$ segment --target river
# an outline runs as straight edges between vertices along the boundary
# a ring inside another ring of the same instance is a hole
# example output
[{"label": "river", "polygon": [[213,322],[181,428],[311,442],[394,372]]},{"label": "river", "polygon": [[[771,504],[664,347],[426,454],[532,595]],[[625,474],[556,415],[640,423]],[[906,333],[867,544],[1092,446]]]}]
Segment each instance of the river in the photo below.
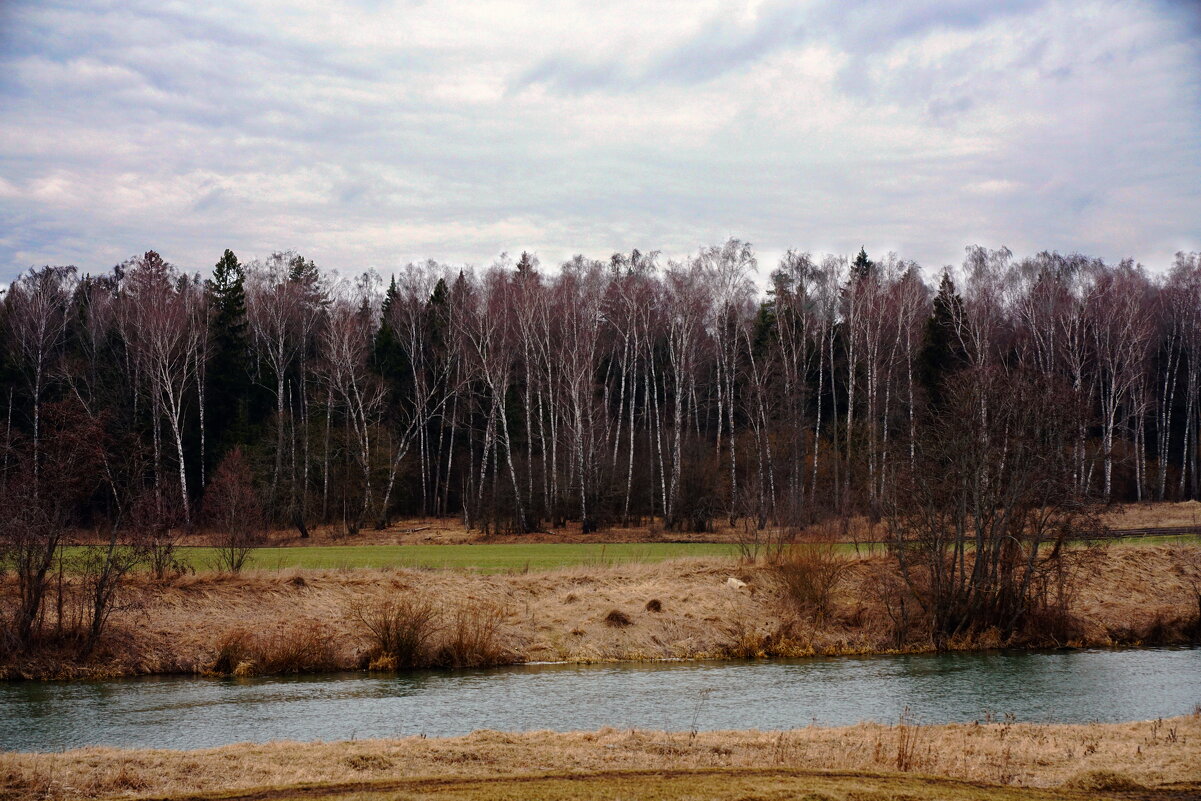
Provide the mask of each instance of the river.
[{"label": "river", "polygon": [[0,682],[0,749],[48,751],[92,745],[192,749],[247,741],[360,739],[411,735],[450,736],[477,730],[587,730],[601,727],[667,729],[788,729],[812,724],[840,725],[866,721],[895,722],[906,709],[913,721],[928,723],[1013,718],[1019,721],[1084,723],[1151,719],[1191,713],[1201,701],[1201,648],[931,654],[754,661],[631,663],[596,665],[529,665],[461,672],[420,671],[397,675],[355,674],[249,679],[162,677],[82,682]]}]

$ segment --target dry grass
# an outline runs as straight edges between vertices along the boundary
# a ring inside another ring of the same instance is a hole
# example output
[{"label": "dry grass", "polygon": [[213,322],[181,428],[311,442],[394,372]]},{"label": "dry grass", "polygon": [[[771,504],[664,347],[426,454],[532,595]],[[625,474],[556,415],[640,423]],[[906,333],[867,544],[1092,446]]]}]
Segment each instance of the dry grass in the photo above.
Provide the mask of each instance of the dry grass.
[{"label": "dry grass", "polygon": [[[333,743],[269,743],[185,752],[91,748],[53,754],[0,754],[0,797],[16,801],[47,799],[137,798],[311,784],[404,781],[419,777],[467,779],[541,775],[576,776],[619,771],[685,772],[717,767],[728,782],[749,771],[808,771],[838,771],[840,776],[892,774],[891,781],[906,781],[898,773],[970,782],[989,787],[1065,788],[1069,797],[1084,798],[1139,788],[1201,789],[1201,717],[1193,716],[1165,721],[1083,726],[999,723],[928,726],[862,724],[843,728],[807,728],[781,732],[699,732],[673,733],[605,729],[596,732],[508,734],[484,730],[464,737],[441,739],[414,738]],[[972,795],[919,794],[913,797],[971,798]],[[900,756],[908,762],[898,771]]]},{"label": "dry grass", "polygon": [[401,596],[379,598],[352,603],[351,612],[371,640],[371,648],[366,655],[371,669],[399,669],[423,666],[428,663],[429,645],[438,628],[436,606],[430,598]]},{"label": "dry grass", "polygon": [[[495,543],[610,543],[711,542],[737,544],[746,540],[746,532],[742,526],[729,526],[717,521],[713,529],[705,532],[664,531],[658,520],[627,527],[615,526],[585,534],[576,522],[544,531],[517,535],[493,535],[482,537],[480,532],[466,528],[459,518],[409,518],[397,521],[382,530],[366,529],[348,537],[340,525],[312,527],[308,538],[301,538],[295,528],[275,529],[265,534],[265,543],[274,546],[387,545]],[[1201,526],[1201,501],[1117,504],[1102,516],[1105,524],[1114,529],[1160,527]],[[825,536],[832,525],[836,526],[839,541],[865,543],[880,539],[883,534],[883,523],[873,524],[864,517],[854,516],[848,519],[816,524],[800,532],[799,540],[819,539]],[[211,533],[202,530],[184,540],[187,545],[212,545],[218,539]],[[771,528],[759,533],[761,541],[773,541],[781,532]],[[79,532],[76,540],[89,541],[89,532]]]},{"label": "dry grass", "polygon": [[[891,588],[892,568],[884,557],[868,557],[850,564],[829,601],[828,612],[820,621],[798,613],[786,599],[773,568],[712,559],[573,568],[541,573],[492,575],[408,570],[296,571],[186,576],[148,590],[137,607],[115,613],[111,630],[90,662],[76,664],[51,655],[0,667],[0,675],[36,677],[104,676],[237,670],[238,663],[249,662],[248,671],[364,668],[382,648],[354,611],[400,599],[439,608],[438,636],[428,642],[431,660],[450,665],[500,661],[596,661],[885,652],[928,649],[919,613],[909,605],[901,616]],[[1187,559],[1199,546],[1109,547],[1088,570],[1075,597],[1070,641],[1034,631],[1011,645],[1107,645],[1181,641],[1187,638],[1198,606],[1191,585],[1201,571],[1201,560]],[[952,645],[961,649],[1001,644],[988,634]],[[615,609],[628,618],[632,625],[610,625],[605,619]]]},{"label": "dry grass", "polygon": [[1118,505],[1104,515],[1104,522],[1113,529],[1131,529],[1157,527],[1174,527],[1201,526],[1201,502],[1194,500],[1176,503],[1168,502]]},{"label": "dry grass", "polygon": [[618,609],[613,609],[606,614],[603,621],[606,625],[615,628],[621,628],[633,625],[634,622],[629,615]]},{"label": "dry grass", "polygon": [[519,650],[506,635],[508,612],[500,603],[485,601],[471,603],[458,607],[454,612],[431,664],[449,668],[472,668],[508,664],[521,661]]},{"label": "dry grass", "polygon": [[333,631],[324,623],[311,621],[303,623],[285,623],[270,631],[253,631],[243,628],[236,628],[227,632],[218,643],[213,662],[204,668],[202,672],[210,674],[244,676],[320,672],[338,670],[341,666],[334,645]]}]

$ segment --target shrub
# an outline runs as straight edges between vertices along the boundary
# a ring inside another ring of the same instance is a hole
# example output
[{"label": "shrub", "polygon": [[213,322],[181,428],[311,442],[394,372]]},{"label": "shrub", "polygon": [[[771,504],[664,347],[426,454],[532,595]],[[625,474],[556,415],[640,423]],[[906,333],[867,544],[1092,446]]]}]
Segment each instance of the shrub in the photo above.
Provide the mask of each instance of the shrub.
[{"label": "shrub", "polygon": [[783,549],[773,569],[780,582],[784,598],[796,611],[811,615],[815,621],[820,621],[828,615],[835,591],[852,566],[852,559],[838,551],[837,544],[831,541],[796,543]]},{"label": "shrub", "polygon": [[182,575],[187,569],[176,553],[180,527],[184,521],[178,488],[168,487],[161,490],[148,488],[135,495],[129,506],[128,529],[130,540],[135,550],[145,561],[156,580],[163,580]]},{"label": "shrub", "polygon": [[663,607],[661,601],[658,599],[651,599],[646,603],[645,608],[646,611],[654,613],[658,613],[662,611]]},{"label": "shrub", "polygon": [[502,606],[490,603],[476,603],[463,606],[456,610],[435,657],[436,664],[453,668],[475,668],[509,663],[515,660],[515,653],[503,643],[501,636],[505,612]]},{"label": "shrub", "polygon": [[275,674],[318,672],[341,668],[329,630],[310,621],[298,621],[286,629],[267,635],[258,635],[242,628],[230,630],[219,643],[215,659],[205,672],[214,674],[244,676]]},{"label": "shrub", "polygon": [[254,652],[253,643],[253,638],[250,632],[244,629],[233,629],[226,633],[218,644],[217,654],[213,662],[205,672],[227,675],[233,675],[241,664],[251,661]]},{"label": "shrub", "polygon": [[254,487],[251,471],[239,448],[234,448],[221,462],[205,492],[204,501],[204,515],[208,523],[216,532],[218,561],[221,568],[236,573],[242,569],[252,549],[261,543],[263,528],[263,511]]},{"label": "shrub", "polygon": [[326,627],[307,622],[298,622],[287,629],[264,639],[259,647],[258,660],[261,672],[273,674],[318,672],[340,668],[331,633]]},{"label": "shrub", "polygon": [[398,596],[358,605],[350,610],[372,641],[373,647],[369,656],[378,666],[393,669],[418,667],[426,664],[431,641],[438,629],[437,610],[430,600],[409,596]]}]

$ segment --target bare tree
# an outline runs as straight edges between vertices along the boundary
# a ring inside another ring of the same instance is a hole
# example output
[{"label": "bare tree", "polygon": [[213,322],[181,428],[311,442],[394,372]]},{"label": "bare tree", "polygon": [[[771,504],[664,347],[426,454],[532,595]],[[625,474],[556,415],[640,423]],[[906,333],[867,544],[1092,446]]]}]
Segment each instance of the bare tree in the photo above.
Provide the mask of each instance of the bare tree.
[{"label": "bare tree", "polygon": [[9,340],[10,348],[20,365],[26,380],[32,408],[32,491],[36,497],[39,491],[41,423],[42,400],[56,364],[61,355],[68,320],[67,313],[75,281],[75,267],[47,267],[29,271],[11,285],[6,297],[8,327],[11,333]]},{"label": "bare tree", "polygon": [[[1064,546],[1082,530],[1094,530],[1098,524],[1072,481],[1067,465],[1074,424],[1065,395],[1072,391],[1066,383],[1052,384],[1039,375],[993,367],[973,367],[951,379],[948,404],[919,444],[916,472],[903,474],[890,492],[888,522],[889,542],[907,584],[929,616],[933,641],[939,648],[964,634],[995,626],[1006,638],[1015,632],[1040,598],[1049,573],[1060,569],[1068,555]],[[978,414],[980,408],[989,409],[987,424]]]},{"label": "bare tree", "polygon": [[200,344],[207,338],[207,321],[195,308],[203,302],[203,292],[197,283],[181,276],[154,251],[148,251],[145,255],[130,262],[126,276],[122,321],[127,341],[137,360],[151,404],[152,424],[157,429],[162,419],[166,421],[176,456],[179,496],[185,522],[190,521],[191,515],[184,438],[185,416],[203,352]]},{"label": "bare tree", "polygon": [[226,455],[218,466],[204,496],[203,507],[205,522],[215,532],[218,560],[221,567],[231,572],[240,572],[253,549],[261,543],[263,534],[263,520],[262,509],[249,467],[239,448],[235,448]]}]

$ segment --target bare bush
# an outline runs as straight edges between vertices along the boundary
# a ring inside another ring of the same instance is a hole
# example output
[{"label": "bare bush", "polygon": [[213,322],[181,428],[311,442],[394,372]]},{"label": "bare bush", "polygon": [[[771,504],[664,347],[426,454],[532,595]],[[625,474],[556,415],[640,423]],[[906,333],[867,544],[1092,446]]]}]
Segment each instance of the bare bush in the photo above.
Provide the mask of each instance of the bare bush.
[{"label": "bare bush", "polygon": [[[28,649],[41,634],[51,593],[56,591],[61,602],[64,586],[62,546],[67,544],[69,531],[78,521],[79,510],[100,483],[104,430],[73,401],[45,404],[42,416],[44,424],[39,447],[20,448],[14,455],[15,467],[0,485],[0,561],[15,574],[18,597],[12,617],[4,621],[11,627],[11,638],[19,647]],[[64,603],[54,603],[57,613],[56,637],[64,635]]]},{"label": "bare bush", "polygon": [[1083,533],[1101,530],[1098,519],[1073,478],[1072,449],[1077,429],[1072,413],[1076,392],[1037,374],[978,367],[958,373],[946,383],[944,412],[930,425],[930,435],[917,446],[913,464],[892,486],[887,504],[889,544],[904,579],[930,620],[932,642],[940,649],[953,639],[992,629],[1007,641],[1039,606],[1042,588],[1060,583],[1066,594],[1069,560],[1062,558],[1064,548]]},{"label": "bare bush", "polygon": [[843,582],[855,561],[832,539],[820,539],[815,541],[795,543],[783,549],[772,567],[775,574],[781,585],[784,599],[798,613],[810,616],[816,622],[820,622],[829,615],[836,590]]},{"label": "bare bush", "polygon": [[240,449],[236,447],[223,459],[205,493],[204,504],[205,517],[210,527],[215,530],[219,565],[224,569],[236,573],[242,569],[252,550],[261,543],[263,536],[263,511],[253,484],[253,477]]},{"label": "bare bush", "polygon": [[76,575],[74,583],[82,624],[79,631],[81,655],[86,657],[95,648],[113,612],[131,605],[132,601],[122,600],[126,593],[126,576],[143,562],[144,555],[139,549],[118,544],[115,530],[107,543],[83,546],[80,550],[75,566]]},{"label": "bare bush", "polygon": [[270,633],[259,633],[240,628],[229,631],[219,642],[216,655],[206,671],[210,674],[244,676],[318,672],[333,670],[343,667],[333,643],[332,633],[328,628],[313,621],[298,621],[286,627]]},{"label": "bare bush", "polygon": [[869,598],[875,601],[883,610],[889,621],[889,631],[892,648],[902,648],[908,641],[912,630],[920,624],[917,618],[920,611],[913,597],[913,593],[901,576],[891,569],[879,569],[869,572],[864,588]]},{"label": "bare bush", "polygon": [[444,667],[459,668],[475,668],[510,663],[517,657],[514,651],[504,644],[501,636],[505,614],[504,608],[494,603],[480,602],[461,606],[455,611],[445,632],[445,636],[435,655],[435,663]]},{"label": "bare bush", "polygon": [[922,729],[909,719],[909,711],[907,707],[900,716],[896,727],[897,743],[894,765],[898,771],[907,772],[914,770],[920,766],[918,751],[922,738]]},{"label": "bare bush", "polygon": [[135,496],[129,504],[127,529],[130,542],[142,555],[151,573],[157,581],[182,575],[187,568],[176,553],[179,542],[179,528],[183,520],[179,499],[173,487],[144,489]]},{"label": "bare bush", "polygon": [[440,628],[436,606],[431,600],[412,596],[392,596],[384,599],[358,604],[352,608],[351,613],[371,640],[372,646],[368,656],[372,667],[383,669],[399,669],[425,666],[428,662],[430,649],[433,638]]}]

